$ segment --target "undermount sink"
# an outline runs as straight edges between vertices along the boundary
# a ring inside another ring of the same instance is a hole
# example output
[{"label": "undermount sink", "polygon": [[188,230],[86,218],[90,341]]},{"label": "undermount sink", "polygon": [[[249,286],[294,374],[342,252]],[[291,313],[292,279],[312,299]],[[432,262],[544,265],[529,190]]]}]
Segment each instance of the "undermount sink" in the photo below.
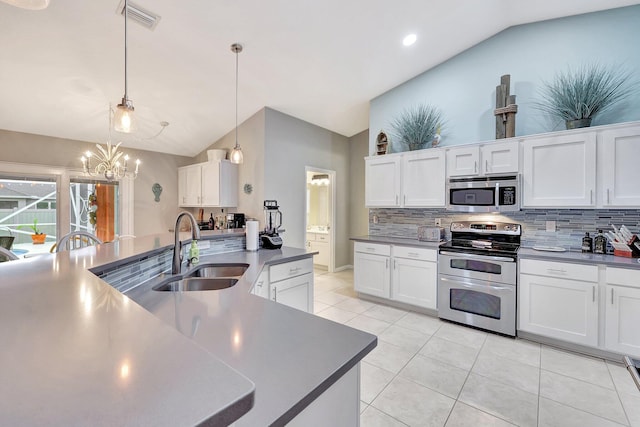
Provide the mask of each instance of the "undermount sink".
[{"label": "undermount sink", "polygon": [[154,287],[153,290],[158,291],[177,292],[192,291],[220,290],[229,288],[235,285],[239,279],[226,277],[186,277],[188,278],[177,279],[162,283]]},{"label": "undermount sink", "polygon": [[197,266],[189,272],[188,277],[215,278],[238,278],[243,275],[248,268],[250,264],[236,263],[212,263],[208,264],[206,263]]}]

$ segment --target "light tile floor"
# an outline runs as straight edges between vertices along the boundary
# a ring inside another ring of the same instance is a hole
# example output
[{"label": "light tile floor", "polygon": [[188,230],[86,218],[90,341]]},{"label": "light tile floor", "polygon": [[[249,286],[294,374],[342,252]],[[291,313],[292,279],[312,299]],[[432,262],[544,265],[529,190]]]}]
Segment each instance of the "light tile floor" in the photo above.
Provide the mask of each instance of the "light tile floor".
[{"label": "light tile floor", "polygon": [[378,345],[361,363],[361,426],[366,427],[393,426],[548,426],[569,427],[640,426],[640,393],[623,365],[560,350],[524,340],[516,340],[460,326],[431,317],[359,299],[353,290],[353,271],[349,270],[331,274],[316,269],[315,282],[315,311],[317,315],[378,335]]}]

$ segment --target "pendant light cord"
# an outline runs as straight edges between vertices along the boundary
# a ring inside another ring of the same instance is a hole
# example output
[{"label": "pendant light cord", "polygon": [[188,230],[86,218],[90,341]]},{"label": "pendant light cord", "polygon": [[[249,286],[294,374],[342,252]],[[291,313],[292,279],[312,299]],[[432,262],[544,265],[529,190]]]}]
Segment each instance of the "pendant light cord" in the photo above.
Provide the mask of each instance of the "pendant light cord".
[{"label": "pendant light cord", "polygon": [[238,74],[238,57],[239,51],[236,49],[235,53],[236,57],[236,73],[235,102],[235,147],[237,150],[238,146]]},{"label": "pendant light cord", "polygon": [[127,41],[128,13],[128,0],[125,0],[125,16],[124,14],[125,20],[125,46],[124,50],[125,56],[125,90],[124,97],[127,101],[128,99],[128,88],[127,67]]}]

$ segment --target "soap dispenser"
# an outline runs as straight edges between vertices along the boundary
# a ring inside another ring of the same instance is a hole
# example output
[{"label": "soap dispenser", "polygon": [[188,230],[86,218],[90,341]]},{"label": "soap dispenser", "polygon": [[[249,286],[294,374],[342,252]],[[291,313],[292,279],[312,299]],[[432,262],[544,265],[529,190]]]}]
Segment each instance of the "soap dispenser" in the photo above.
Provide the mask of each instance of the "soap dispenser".
[{"label": "soap dispenser", "polygon": [[582,244],[581,248],[583,253],[592,253],[593,251],[593,239],[589,236],[589,232],[586,232],[585,235],[582,240]]},{"label": "soap dispenser", "polygon": [[197,265],[199,262],[199,249],[197,245],[197,240],[193,239],[190,245],[188,261],[191,265]]}]

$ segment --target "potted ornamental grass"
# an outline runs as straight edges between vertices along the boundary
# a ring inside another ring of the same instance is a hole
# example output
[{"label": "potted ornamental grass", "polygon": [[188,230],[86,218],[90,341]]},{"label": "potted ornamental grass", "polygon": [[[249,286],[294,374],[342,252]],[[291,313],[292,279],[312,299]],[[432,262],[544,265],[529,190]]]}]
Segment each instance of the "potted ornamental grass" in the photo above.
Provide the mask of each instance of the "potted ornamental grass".
[{"label": "potted ornamental grass", "polygon": [[[33,222],[33,225],[28,225],[27,227],[31,229],[33,233],[31,236],[33,244],[45,244],[46,234],[41,231],[38,226],[38,220],[36,217]],[[24,228],[23,226],[19,226],[18,229],[20,229]]]},{"label": "potted ornamental grass", "polygon": [[394,145],[400,144],[401,148],[405,148],[395,151],[417,150],[436,146],[439,140],[439,134],[443,119],[443,115],[439,109],[431,105],[425,104],[421,104],[406,110],[391,123],[393,141]]},{"label": "potted ornamental grass", "polygon": [[632,95],[635,90],[635,85],[630,83],[631,73],[614,66],[606,66],[599,64],[589,64],[557,73],[551,81],[544,82],[540,92],[540,100],[534,103],[535,108],[564,121],[567,129],[586,127],[590,126],[593,119],[599,114],[611,108]]}]

